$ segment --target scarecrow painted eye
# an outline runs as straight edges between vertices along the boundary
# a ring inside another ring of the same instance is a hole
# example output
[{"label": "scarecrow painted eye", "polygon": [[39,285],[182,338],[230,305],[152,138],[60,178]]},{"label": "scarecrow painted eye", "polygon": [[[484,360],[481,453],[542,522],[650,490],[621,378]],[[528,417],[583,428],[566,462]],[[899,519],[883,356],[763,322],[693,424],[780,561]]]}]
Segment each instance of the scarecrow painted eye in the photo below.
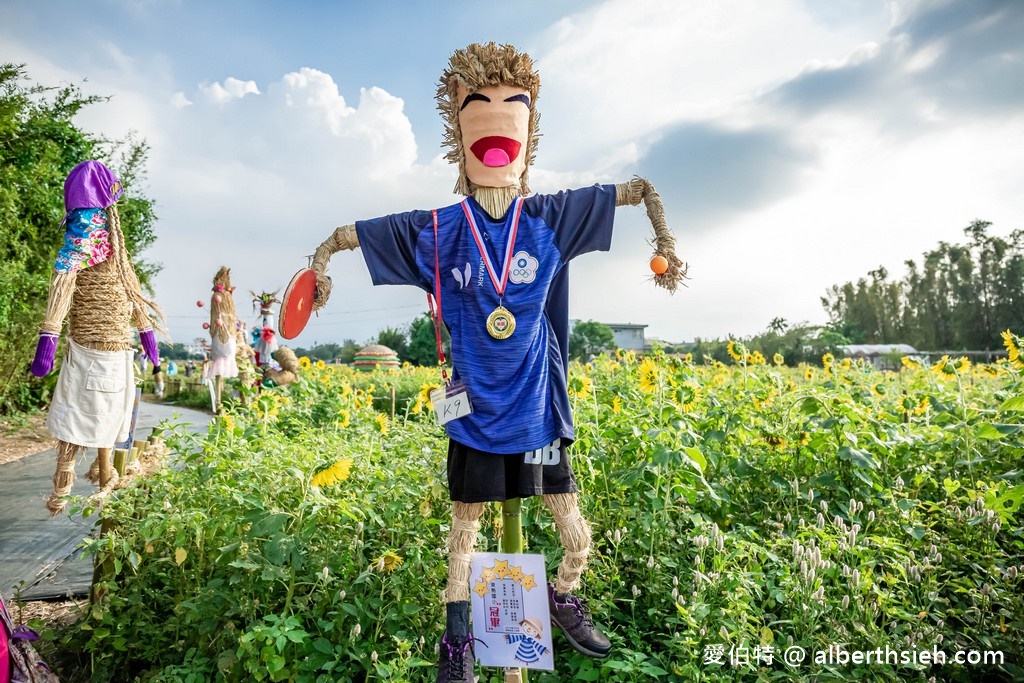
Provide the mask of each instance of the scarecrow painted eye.
[{"label": "scarecrow painted eye", "polygon": [[529,97],[525,94],[519,94],[508,97],[503,101],[507,102],[520,102],[529,107],[530,103]]},{"label": "scarecrow painted eye", "polygon": [[477,101],[491,102],[491,100],[486,96],[480,93],[471,93],[464,99],[462,104],[460,108],[460,111],[466,107],[470,102]]}]

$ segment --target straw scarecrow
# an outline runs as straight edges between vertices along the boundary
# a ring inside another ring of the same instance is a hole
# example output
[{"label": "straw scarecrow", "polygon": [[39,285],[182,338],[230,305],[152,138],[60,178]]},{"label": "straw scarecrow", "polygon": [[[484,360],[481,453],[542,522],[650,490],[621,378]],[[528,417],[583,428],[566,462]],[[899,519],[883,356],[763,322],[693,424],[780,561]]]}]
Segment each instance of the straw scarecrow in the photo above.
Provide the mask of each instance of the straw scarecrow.
[{"label": "straw scarecrow", "polygon": [[237,335],[239,327],[233,295],[235,289],[231,284],[229,267],[222,266],[214,276],[211,296],[209,330],[211,338],[210,363],[206,371],[206,378],[215,382],[215,410],[219,411],[221,407],[224,383],[225,379],[237,377],[239,373],[236,357],[237,347]]},{"label": "straw scarecrow", "polygon": [[254,309],[259,306],[260,323],[253,328],[253,342],[255,349],[257,365],[262,367],[271,366],[274,352],[279,348],[274,327],[273,305],[281,303],[277,296],[277,292],[262,292],[258,294],[251,291]]},{"label": "straw scarecrow", "polygon": [[78,164],[65,180],[65,244],[58,254],[49,290],[48,305],[30,372],[42,378],[52,370],[58,342],[65,319],[70,316],[68,342],[46,423],[57,444],[57,465],[47,506],[52,515],[60,513],[66,506],[65,498],[72,488],[76,457],[83,448],[97,448],[97,457],[90,470],[90,480],[105,488],[117,477],[109,457],[114,443],[128,439],[135,393],[133,324],[138,330],[143,352],[154,365],[160,363],[151,310],[161,331],[163,315],[155,303],[144,296],[125,243],[116,202],[124,190],[114,173],[100,162],[91,160]]},{"label": "straw scarecrow", "polygon": [[297,378],[300,366],[298,359],[292,349],[286,346],[282,346],[275,351],[273,357],[280,366],[280,370],[269,365],[264,367],[264,376],[262,383],[265,387],[284,386],[294,382]]},{"label": "straw scarecrow", "polygon": [[440,209],[391,215],[339,227],[316,250],[311,268],[318,273],[314,309],[326,304],[331,285],[325,269],[333,252],[360,247],[374,284],[413,284],[432,294],[451,337],[454,386],[467,393],[473,412],[444,424],[449,437],[448,480],[453,519],[448,541],[448,581],[442,597],[447,606],[447,624],[440,648],[438,681],[473,680],[474,652],[468,624],[471,556],[485,502],[540,495],[553,515],[564,553],[548,595],[552,619],[575,649],[590,657],[606,657],[612,645],[594,624],[587,605],[575,594],[590,551],[591,529],[579,510],[578,492],[566,449],[574,437],[566,377],[568,329],[568,261],[584,252],[609,250],[615,206],[644,203],[653,226],[654,283],[673,292],[686,276],[686,267],[676,255],[659,196],[645,178],[545,195],[529,195],[528,172],[537,151],[539,77],[529,56],[509,45],[473,44],[453,54],[437,88],[437,105],[444,119],[447,159],[460,169],[454,192],[467,196],[462,202]]}]

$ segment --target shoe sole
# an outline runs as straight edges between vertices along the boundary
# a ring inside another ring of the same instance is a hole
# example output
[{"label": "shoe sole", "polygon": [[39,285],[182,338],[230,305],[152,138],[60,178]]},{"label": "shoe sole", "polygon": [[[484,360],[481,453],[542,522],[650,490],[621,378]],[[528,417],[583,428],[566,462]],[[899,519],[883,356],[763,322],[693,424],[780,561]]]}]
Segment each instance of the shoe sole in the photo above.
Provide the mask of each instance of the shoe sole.
[{"label": "shoe sole", "polygon": [[570,634],[557,620],[552,613],[551,618],[551,622],[561,630],[566,639],[576,651],[589,657],[597,659],[602,659],[607,657],[610,651],[602,653],[589,649],[577,642]]}]

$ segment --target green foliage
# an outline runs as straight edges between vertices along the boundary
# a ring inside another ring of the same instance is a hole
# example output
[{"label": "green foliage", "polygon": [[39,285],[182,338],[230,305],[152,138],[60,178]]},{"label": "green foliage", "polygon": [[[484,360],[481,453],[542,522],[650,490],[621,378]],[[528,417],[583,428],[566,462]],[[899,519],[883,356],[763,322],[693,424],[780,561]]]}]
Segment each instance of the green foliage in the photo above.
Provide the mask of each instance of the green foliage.
[{"label": "green foliage", "polygon": [[[23,65],[3,64],[0,68],[0,190],[0,312],[0,400],[0,413],[33,408],[48,400],[54,379],[34,380],[28,372],[46,306],[49,278],[64,236],[59,226],[64,214],[62,185],[69,171],[79,162],[92,158],[106,162],[118,174],[127,193],[118,204],[127,245],[131,254],[138,254],[154,242],[154,203],[140,192],[148,147],[133,138],[115,142],[101,140],[74,125],[72,118],[85,107],[105,100],[98,97],[83,97],[74,85],[51,88],[28,83]],[[137,261],[135,266],[144,285],[158,269],[155,264]]]},{"label": "green foliage", "polygon": [[[1018,680],[1024,673],[1024,534],[1020,522],[1024,500],[1024,407],[1020,360],[986,367],[950,361],[886,374],[847,360],[825,359],[824,368],[767,365],[736,344],[737,363],[696,364],[659,353],[640,359],[628,351],[572,367],[569,382],[578,435],[571,452],[584,514],[595,530],[583,593],[615,646],[609,658],[595,661],[574,653],[556,631],[556,673],[531,672],[531,681],[755,681],[826,680],[923,681]],[[373,410],[374,399],[390,386],[416,387],[437,380],[433,368],[369,373],[313,364],[293,385],[264,392],[246,409],[234,405],[200,438],[177,427],[167,441],[179,455],[175,466],[117,492],[103,508],[115,531],[88,544],[87,552],[112,561],[116,574],[103,581],[104,597],[56,640],[68,680],[433,681],[434,646],[444,625],[438,593],[444,582],[449,505],[443,484],[446,441],[425,410],[398,410],[394,420]],[[779,660],[789,645],[824,653],[830,644],[854,650],[1002,651],[1006,661],[999,666],[820,665],[788,666]],[[552,574],[562,553],[550,516],[539,500],[530,499],[523,508],[527,552],[543,553]],[[706,661],[710,648],[763,650],[774,647],[775,662],[732,666]],[[502,518],[487,505],[477,549],[494,550]],[[481,681],[500,681],[496,670],[482,670]]]},{"label": "green foliage", "polygon": [[[414,365],[429,367],[438,365],[438,354],[435,327],[430,315],[425,313],[410,323],[408,336],[409,341],[405,359]],[[446,355],[450,355],[450,336],[446,328],[442,326],[442,342]]]},{"label": "green foliage", "polygon": [[892,282],[886,269],[881,267],[868,273],[868,278],[833,286],[822,303],[834,326],[854,343],[907,343],[923,350],[987,350],[1000,348],[999,332],[1018,324],[1024,317],[1024,231],[1014,230],[1005,238],[988,234],[989,222],[976,220],[963,231],[969,240],[965,245],[940,242],[938,247],[924,254],[920,268],[912,259],[906,262],[907,273],[902,280]]},{"label": "green foliage", "polygon": [[591,357],[602,353],[614,351],[617,347],[614,338],[614,334],[609,326],[595,321],[577,322],[571,330],[568,342],[569,346],[568,352],[570,357],[577,360],[586,361]]},{"label": "green foliage", "polygon": [[379,331],[376,343],[383,345],[396,352],[400,360],[406,360],[408,353],[408,341],[405,332],[396,328],[389,327]]}]

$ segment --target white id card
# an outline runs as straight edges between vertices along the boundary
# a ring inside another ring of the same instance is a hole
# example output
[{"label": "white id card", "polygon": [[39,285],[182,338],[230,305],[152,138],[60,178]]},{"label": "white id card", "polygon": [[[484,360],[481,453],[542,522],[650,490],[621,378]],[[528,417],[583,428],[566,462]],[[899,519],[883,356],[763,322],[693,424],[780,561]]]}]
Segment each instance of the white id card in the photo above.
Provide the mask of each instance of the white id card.
[{"label": "white id card", "polygon": [[443,425],[451,421],[472,413],[472,408],[466,387],[460,380],[449,385],[441,387],[430,392],[430,400],[433,405],[438,424]]}]

